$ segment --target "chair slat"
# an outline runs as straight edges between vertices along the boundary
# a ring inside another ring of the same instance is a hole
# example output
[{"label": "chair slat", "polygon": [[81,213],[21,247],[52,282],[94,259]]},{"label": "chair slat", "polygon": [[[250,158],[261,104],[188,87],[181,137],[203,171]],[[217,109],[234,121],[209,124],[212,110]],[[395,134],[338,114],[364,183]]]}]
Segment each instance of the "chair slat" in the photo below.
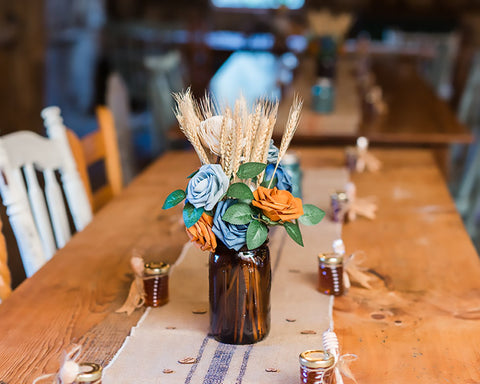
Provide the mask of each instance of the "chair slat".
[{"label": "chair slat", "polygon": [[85,157],[87,164],[92,164],[105,158],[105,145],[102,136],[98,134],[98,130],[85,136],[81,139]]},{"label": "chair slat", "polygon": [[52,257],[56,250],[55,242],[47,209],[44,196],[39,184],[34,168],[32,164],[28,164],[24,166],[27,185],[27,192],[32,212],[42,243],[45,256],[48,260]]},{"label": "chair slat", "polygon": [[67,243],[71,236],[66,212],[60,187],[57,181],[53,170],[48,169],[44,171],[45,179],[45,194],[54,232],[57,245],[58,248],[61,248]]}]

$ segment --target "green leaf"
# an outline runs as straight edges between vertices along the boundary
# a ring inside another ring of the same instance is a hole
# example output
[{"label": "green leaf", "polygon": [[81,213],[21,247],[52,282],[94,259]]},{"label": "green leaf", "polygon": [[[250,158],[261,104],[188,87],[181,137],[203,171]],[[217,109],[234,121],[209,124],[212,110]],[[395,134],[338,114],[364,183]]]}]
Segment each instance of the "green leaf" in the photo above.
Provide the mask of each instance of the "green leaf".
[{"label": "green leaf", "polygon": [[248,224],[252,220],[252,216],[254,213],[252,209],[249,204],[243,203],[237,203],[230,206],[226,211],[222,218],[226,222],[237,225]]},{"label": "green leaf", "polygon": [[249,250],[257,248],[263,244],[266,240],[268,235],[268,231],[266,226],[262,223],[254,219],[249,225],[247,230],[246,237],[247,247]]},{"label": "green leaf", "polygon": [[168,195],[162,207],[162,209],[167,209],[171,208],[175,206],[182,201],[183,201],[186,196],[186,195],[185,191],[178,189],[180,190],[176,190]]},{"label": "green leaf", "polygon": [[252,178],[258,175],[265,170],[267,164],[255,162],[247,162],[249,163],[245,163],[241,164],[237,172],[237,176],[241,179],[247,179]]},{"label": "green leaf", "polygon": [[252,192],[249,187],[245,184],[240,182],[230,185],[227,191],[227,197],[236,198],[236,199],[245,200],[250,200],[254,199],[253,193]]},{"label": "green leaf", "polygon": [[300,223],[304,224],[305,225],[315,225],[319,223],[323,218],[325,216],[325,212],[319,208],[311,204],[304,204],[303,206],[304,214],[298,219]]},{"label": "green leaf", "polygon": [[199,171],[200,170],[197,170],[195,171],[188,176],[186,177],[189,179],[194,177]]},{"label": "green leaf", "polygon": [[278,179],[275,175],[271,184],[270,183],[270,179],[268,180],[264,180],[261,184],[262,187],[268,188],[269,186],[273,188],[273,187],[277,185],[278,181]]},{"label": "green leaf", "polygon": [[272,226],[277,225],[281,225],[281,223],[277,221],[277,222],[274,221],[269,218],[263,214],[261,214],[261,220],[267,223],[267,224]]},{"label": "green leaf", "polygon": [[286,222],[283,224],[285,228],[287,233],[295,242],[303,247],[304,246],[302,236],[299,228],[298,223]]},{"label": "green leaf", "polygon": [[204,211],[203,207],[199,208],[195,208],[191,203],[187,202],[183,210],[183,219],[186,227],[189,228],[198,222]]}]

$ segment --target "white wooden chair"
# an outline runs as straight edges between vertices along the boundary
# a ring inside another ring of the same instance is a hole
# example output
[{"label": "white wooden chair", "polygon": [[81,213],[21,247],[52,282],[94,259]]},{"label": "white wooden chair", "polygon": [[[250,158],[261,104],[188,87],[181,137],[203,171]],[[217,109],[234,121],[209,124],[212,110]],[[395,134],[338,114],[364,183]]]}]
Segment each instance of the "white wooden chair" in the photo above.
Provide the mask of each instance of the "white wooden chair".
[{"label": "white wooden chair", "polygon": [[[65,196],[77,231],[81,230],[92,220],[92,211],[69,146],[65,128],[58,107],[49,107],[42,111],[49,139],[28,131],[20,131],[0,137],[0,191],[14,233],[17,241],[27,277],[31,276],[48,260],[52,257],[57,248],[63,247],[70,238],[71,233],[61,188],[54,172],[59,171]],[[45,187],[43,192],[37,178],[36,169],[44,174]]]}]

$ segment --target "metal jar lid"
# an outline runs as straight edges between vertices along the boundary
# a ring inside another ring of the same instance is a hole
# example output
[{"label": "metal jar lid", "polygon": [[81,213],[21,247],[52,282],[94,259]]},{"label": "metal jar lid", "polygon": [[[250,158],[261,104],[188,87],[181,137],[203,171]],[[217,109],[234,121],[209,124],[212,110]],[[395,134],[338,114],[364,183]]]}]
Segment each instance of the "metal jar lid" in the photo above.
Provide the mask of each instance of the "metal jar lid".
[{"label": "metal jar lid", "polygon": [[332,252],[330,253],[320,253],[318,256],[319,262],[330,265],[339,265],[343,264],[343,254]]},{"label": "metal jar lid", "polygon": [[78,365],[80,366],[80,372],[77,376],[76,378],[76,382],[83,382],[87,383],[90,382],[94,382],[102,378],[102,367],[99,365],[95,363],[82,363]]},{"label": "metal jar lid", "polygon": [[338,191],[336,192],[331,194],[330,196],[332,200],[336,200],[342,202],[348,202],[348,197],[346,193],[347,192],[342,191]]},{"label": "metal jar lid", "polygon": [[308,350],[303,352],[299,356],[299,361],[301,365],[310,368],[329,368],[333,366],[335,362],[334,356],[328,352],[321,350]]},{"label": "metal jar lid", "polygon": [[170,265],[166,263],[162,262],[149,262],[151,263],[146,263],[144,267],[144,274],[150,276],[159,275],[163,275],[167,274],[170,268]]}]

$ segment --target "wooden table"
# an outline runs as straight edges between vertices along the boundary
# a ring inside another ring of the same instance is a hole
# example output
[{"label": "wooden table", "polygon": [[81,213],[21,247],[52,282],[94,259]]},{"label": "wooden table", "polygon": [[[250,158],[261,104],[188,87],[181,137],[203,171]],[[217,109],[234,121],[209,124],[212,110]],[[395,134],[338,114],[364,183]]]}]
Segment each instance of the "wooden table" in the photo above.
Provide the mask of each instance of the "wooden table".
[{"label": "wooden table", "polygon": [[[360,360],[351,366],[360,383],[455,383],[480,382],[477,341],[480,335],[478,282],[480,264],[430,152],[423,150],[384,150],[375,152],[384,162],[384,169],[377,174],[362,174],[354,176],[359,196],[376,195],[380,206],[377,221],[360,220],[347,224],[344,229],[344,239],[349,252],[362,249],[366,252],[364,264],[375,278],[372,290],[352,287],[347,296],[335,300],[334,321],[344,352],[356,353]],[[129,260],[133,248],[152,248],[164,257],[174,259],[187,238],[178,219],[179,210],[162,211],[161,206],[167,193],[186,184],[185,176],[199,163],[193,153],[169,153],[144,172],[117,198],[97,214],[91,224],[82,232],[78,234],[46,265],[16,290],[10,298],[0,305],[0,379],[9,384],[27,383],[42,373],[56,371],[63,351],[78,343],[83,346],[81,359],[107,365],[144,311],[140,310],[128,317],[114,313],[126,296],[131,276]],[[305,167],[335,166],[343,163],[343,152],[337,149],[302,149],[298,150]],[[478,312],[465,312],[475,308]]]}]

